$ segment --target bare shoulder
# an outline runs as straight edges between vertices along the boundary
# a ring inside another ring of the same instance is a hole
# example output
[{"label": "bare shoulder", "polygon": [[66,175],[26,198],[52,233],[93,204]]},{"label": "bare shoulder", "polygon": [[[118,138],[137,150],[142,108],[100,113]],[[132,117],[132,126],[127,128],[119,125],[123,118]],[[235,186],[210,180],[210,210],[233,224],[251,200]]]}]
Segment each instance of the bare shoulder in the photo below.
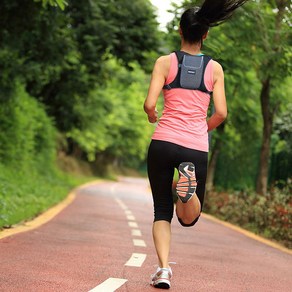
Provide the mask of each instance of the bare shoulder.
[{"label": "bare shoulder", "polygon": [[219,79],[220,78],[224,78],[224,74],[223,69],[221,65],[221,64],[216,61],[213,60],[213,64],[214,76],[215,81]]},{"label": "bare shoulder", "polygon": [[160,56],[156,61],[156,63],[163,64],[170,62],[170,55],[162,55],[164,56]]},{"label": "bare shoulder", "polygon": [[170,55],[163,55],[165,56],[160,56],[156,61],[155,63],[154,70],[157,71],[161,72],[164,76],[167,76],[170,66],[171,59]]},{"label": "bare shoulder", "polygon": [[220,73],[219,72],[223,73],[223,69],[221,65],[221,64],[214,60],[213,59],[213,64],[214,72]]}]

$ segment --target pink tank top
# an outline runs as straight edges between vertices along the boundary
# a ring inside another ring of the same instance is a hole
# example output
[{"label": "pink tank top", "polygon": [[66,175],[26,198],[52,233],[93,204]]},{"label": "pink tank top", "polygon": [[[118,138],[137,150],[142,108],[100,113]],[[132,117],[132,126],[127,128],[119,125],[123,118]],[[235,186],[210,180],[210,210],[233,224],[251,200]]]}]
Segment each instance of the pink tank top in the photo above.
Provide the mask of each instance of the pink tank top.
[{"label": "pink tank top", "polygon": [[[179,88],[175,88],[170,90],[163,90],[164,102],[164,107],[162,115],[152,137],[153,140],[160,140],[170,142],[192,149],[208,152],[209,148],[208,142],[207,121],[206,122],[208,108],[210,101],[210,94],[197,90],[191,90]],[[175,53],[170,54],[171,60],[170,69],[165,84],[171,83],[176,77],[178,69],[178,62]],[[208,91],[213,91],[213,61],[211,60],[208,64],[205,71],[204,80],[206,87]]]}]

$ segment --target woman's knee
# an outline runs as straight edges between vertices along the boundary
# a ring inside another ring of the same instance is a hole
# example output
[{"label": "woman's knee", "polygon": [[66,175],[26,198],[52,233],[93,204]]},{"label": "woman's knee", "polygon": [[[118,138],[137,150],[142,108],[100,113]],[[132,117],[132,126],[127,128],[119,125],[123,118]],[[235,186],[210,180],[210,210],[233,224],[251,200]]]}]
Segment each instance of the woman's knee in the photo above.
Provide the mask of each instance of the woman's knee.
[{"label": "woman's knee", "polygon": [[160,200],[159,202],[155,201],[154,206],[154,221],[164,220],[170,222],[172,221],[174,209],[174,205],[173,204],[170,200],[165,202],[164,200]]}]

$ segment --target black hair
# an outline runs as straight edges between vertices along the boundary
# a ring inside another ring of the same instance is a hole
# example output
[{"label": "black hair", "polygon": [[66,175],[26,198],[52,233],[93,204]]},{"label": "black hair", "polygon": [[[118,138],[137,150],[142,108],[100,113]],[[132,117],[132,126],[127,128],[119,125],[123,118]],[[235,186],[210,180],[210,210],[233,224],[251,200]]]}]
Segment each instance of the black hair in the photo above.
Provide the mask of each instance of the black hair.
[{"label": "black hair", "polygon": [[188,9],[182,14],[180,22],[180,26],[184,40],[190,43],[195,43],[202,42],[202,38],[208,31],[210,27],[216,26],[220,24],[229,18],[230,18],[234,10],[235,10],[249,0],[205,0],[201,7],[193,7]]}]

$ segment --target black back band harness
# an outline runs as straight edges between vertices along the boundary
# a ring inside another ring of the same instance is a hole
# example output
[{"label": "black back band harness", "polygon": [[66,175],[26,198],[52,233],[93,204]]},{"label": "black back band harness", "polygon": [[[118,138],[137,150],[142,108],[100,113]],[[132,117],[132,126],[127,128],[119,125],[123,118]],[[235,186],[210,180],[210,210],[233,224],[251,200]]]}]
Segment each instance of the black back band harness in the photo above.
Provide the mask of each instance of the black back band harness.
[{"label": "black back band harness", "polygon": [[212,92],[207,90],[204,81],[204,75],[206,67],[209,62],[212,58],[210,56],[202,55],[191,55],[182,51],[175,51],[176,56],[178,60],[178,72],[174,80],[169,84],[164,85],[163,89],[169,90],[175,88],[181,88],[193,90],[199,90],[206,93],[211,94]]}]

